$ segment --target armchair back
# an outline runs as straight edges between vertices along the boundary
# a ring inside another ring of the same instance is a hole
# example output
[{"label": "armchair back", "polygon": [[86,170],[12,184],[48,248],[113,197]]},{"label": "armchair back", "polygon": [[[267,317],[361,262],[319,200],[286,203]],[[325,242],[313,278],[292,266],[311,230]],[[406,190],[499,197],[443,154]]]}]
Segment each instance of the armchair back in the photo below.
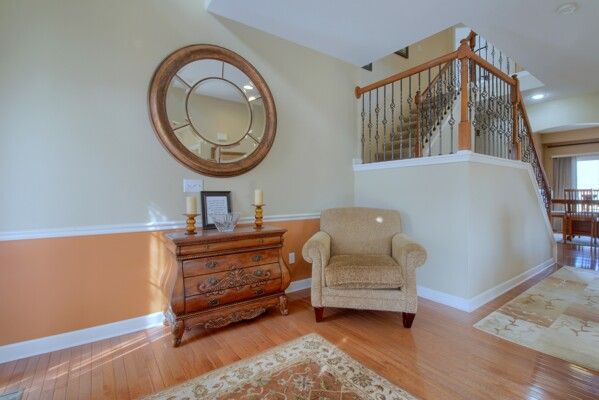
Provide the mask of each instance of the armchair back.
[{"label": "armchair back", "polygon": [[331,255],[350,254],[378,254],[390,255],[392,238],[396,234],[401,232],[401,224],[400,213],[395,210],[355,207],[327,209],[321,212],[320,229],[331,236]]}]

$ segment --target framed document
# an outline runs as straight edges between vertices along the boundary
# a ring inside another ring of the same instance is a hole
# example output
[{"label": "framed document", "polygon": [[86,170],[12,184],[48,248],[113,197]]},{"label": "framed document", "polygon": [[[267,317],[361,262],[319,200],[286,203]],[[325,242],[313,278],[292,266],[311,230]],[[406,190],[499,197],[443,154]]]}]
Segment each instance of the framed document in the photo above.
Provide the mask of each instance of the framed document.
[{"label": "framed document", "polygon": [[202,191],[201,194],[202,222],[203,229],[215,229],[215,226],[210,215],[213,214],[225,214],[231,212],[231,191]]}]

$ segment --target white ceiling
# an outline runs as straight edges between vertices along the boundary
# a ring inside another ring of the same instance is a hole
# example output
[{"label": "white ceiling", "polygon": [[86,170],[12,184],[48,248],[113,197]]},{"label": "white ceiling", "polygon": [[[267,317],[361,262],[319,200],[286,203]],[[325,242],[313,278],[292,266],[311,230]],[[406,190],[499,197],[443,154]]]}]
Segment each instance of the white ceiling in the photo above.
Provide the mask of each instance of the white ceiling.
[{"label": "white ceiling", "polygon": [[543,101],[599,90],[599,0],[577,0],[580,9],[572,15],[558,15],[554,9],[568,0],[421,0],[285,0],[207,0],[207,8],[212,13],[264,31],[359,66],[366,64],[460,22],[471,27],[517,61],[546,85],[542,90],[546,95]]}]

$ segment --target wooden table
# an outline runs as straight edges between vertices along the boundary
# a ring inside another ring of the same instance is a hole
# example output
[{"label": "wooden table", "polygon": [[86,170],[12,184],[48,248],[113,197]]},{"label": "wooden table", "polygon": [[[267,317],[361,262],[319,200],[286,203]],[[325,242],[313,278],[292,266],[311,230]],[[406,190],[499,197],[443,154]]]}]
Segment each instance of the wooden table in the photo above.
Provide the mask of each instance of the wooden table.
[{"label": "wooden table", "polygon": [[[594,223],[590,220],[571,220],[567,212],[557,212],[551,211],[551,218],[563,218],[563,225],[562,229],[563,237],[563,241],[566,242],[567,238],[573,236],[574,234],[583,235],[588,235],[592,238],[597,235],[596,229],[597,231],[596,223]],[[557,204],[566,206],[573,205],[583,205],[599,207],[599,199],[558,199],[551,199],[553,205]],[[571,229],[566,233],[566,228],[567,224]],[[599,217],[599,212],[595,216],[595,222]]]}]

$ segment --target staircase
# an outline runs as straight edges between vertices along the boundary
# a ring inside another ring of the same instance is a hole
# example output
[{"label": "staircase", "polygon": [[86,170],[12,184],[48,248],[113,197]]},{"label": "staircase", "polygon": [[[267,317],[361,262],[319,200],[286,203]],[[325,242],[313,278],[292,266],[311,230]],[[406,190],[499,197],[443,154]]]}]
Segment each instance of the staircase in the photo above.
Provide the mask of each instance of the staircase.
[{"label": "staircase", "polygon": [[[460,150],[467,150],[495,157],[517,160],[529,163],[533,170],[541,197],[548,212],[550,203],[550,189],[542,166],[532,140],[532,133],[516,75],[509,76],[510,64],[500,51],[497,58],[494,45],[491,60],[481,57],[474,50],[478,37],[473,31],[467,38],[462,40],[458,50],[366,86],[356,88],[356,97],[361,100],[361,139],[363,163],[380,162],[452,154]],[[483,39],[487,48],[493,46]]]}]

